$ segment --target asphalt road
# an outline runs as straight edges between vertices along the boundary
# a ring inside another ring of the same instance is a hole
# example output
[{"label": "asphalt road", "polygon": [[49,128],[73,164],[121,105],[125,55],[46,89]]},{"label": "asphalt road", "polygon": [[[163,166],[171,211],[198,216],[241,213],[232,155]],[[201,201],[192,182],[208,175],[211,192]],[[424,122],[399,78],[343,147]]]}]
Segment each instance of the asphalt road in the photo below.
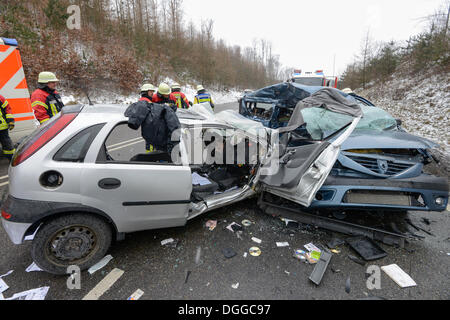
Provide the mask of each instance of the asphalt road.
[{"label": "asphalt road", "polygon": [[[347,246],[340,246],[341,253],[334,254],[320,286],[314,285],[308,278],[315,267],[293,258],[294,249],[304,249],[303,245],[311,242],[318,246],[324,246],[333,237],[331,233],[302,226],[295,229],[289,228],[280,220],[264,214],[257,209],[255,198],[244,202],[206,214],[190,222],[185,227],[128,234],[125,240],[114,244],[109,252],[114,258],[107,266],[92,275],[82,272],[81,290],[69,290],[66,285],[67,277],[54,276],[43,272],[24,272],[32,262],[30,254],[30,243],[14,246],[0,226],[0,275],[14,269],[12,274],[3,278],[10,288],[3,293],[6,298],[23,291],[44,286],[50,286],[47,299],[81,299],[115,268],[123,270],[124,274],[100,299],[125,300],[138,289],[145,291],[142,299],[158,300],[163,299],[199,300],[210,299],[249,299],[253,300],[268,299],[363,299],[369,297],[379,297],[387,299],[450,299],[448,270],[450,265],[450,236],[448,228],[450,221],[449,213],[428,213],[412,212],[407,215],[417,225],[429,231],[434,236],[411,230],[425,237],[422,241],[412,241],[403,249],[379,244],[388,253],[387,257],[362,266],[350,260],[348,254],[357,255]],[[385,266],[396,263],[417,282],[417,287],[402,289],[381,271],[381,290],[370,290],[366,286],[366,270],[369,265]],[[255,223],[244,230],[241,239],[226,228],[231,222],[241,223],[245,218]],[[7,191],[7,160],[0,159],[0,194],[2,199]],[[115,150],[125,157],[131,151],[126,148],[143,148],[143,142]],[[258,257],[243,256],[253,246],[259,247],[263,253]],[[136,137],[128,137],[122,141],[111,141],[116,148],[132,143]],[[172,238],[179,240],[177,247],[161,246],[161,240]],[[210,219],[219,221],[216,229],[210,232],[204,225]],[[231,247],[237,255],[227,260],[222,251]],[[350,276],[351,282],[351,293],[345,292],[345,283]],[[289,242],[288,248],[277,248],[276,242]],[[426,225],[421,220],[422,216],[430,219],[431,225]],[[398,217],[386,215],[386,220],[399,221]],[[253,243],[252,236],[261,239],[261,244]],[[231,286],[240,283],[236,290]],[[217,112],[225,106],[219,106]],[[346,236],[334,234],[342,238]]]}]

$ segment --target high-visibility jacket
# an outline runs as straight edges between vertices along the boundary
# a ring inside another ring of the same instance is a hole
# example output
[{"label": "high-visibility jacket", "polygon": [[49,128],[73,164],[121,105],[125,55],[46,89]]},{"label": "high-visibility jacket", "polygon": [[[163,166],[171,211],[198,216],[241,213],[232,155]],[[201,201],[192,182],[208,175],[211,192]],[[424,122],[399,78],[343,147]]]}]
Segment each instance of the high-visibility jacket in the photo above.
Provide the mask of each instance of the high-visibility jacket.
[{"label": "high-visibility jacket", "polygon": [[0,95],[0,106],[1,110],[0,117],[0,130],[7,130],[8,128],[8,123],[14,123],[15,121],[11,112],[11,108],[8,102],[4,97]]},{"label": "high-visibility jacket", "polygon": [[171,94],[175,97],[177,106],[178,108],[187,109],[189,108],[189,101],[183,92],[174,92]]},{"label": "high-visibility jacket", "polygon": [[60,112],[64,106],[60,96],[56,90],[52,90],[47,87],[43,89],[40,88],[34,91],[31,97],[32,108],[33,108],[36,118],[41,124],[49,120]]},{"label": "high-visibility jacket", "polygon": [[195,104],[203,103],[208,102],[209,102],[212,108],[214,108],[214,104],[212,98],[210,94],[206,92],[202,93],[201,93],[195,96],[194,103]]},{"label": "high-visibility jacket", "polygon": [[164,104],[171,105],[173,110],[176,112],[177,106],[177,102],[175,96],[172,94],[171,93],[167,99],[162,96],[161,96],[156,93],[155,93],[152,98],[152,102],[155,103],[160,104]]},{"label": "high-visibility jacket", "polygon": [[146,101],[150,103],[152,103],[152,97],[147,96],[149,95],[144,94],[139,100],[140,101]]}]

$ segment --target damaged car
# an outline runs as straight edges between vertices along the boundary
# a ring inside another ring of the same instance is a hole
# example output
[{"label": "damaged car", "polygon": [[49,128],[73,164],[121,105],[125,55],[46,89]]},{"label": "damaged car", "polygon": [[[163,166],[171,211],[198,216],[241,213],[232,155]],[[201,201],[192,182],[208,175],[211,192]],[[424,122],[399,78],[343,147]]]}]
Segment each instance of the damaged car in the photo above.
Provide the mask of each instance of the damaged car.
[{"label": "damaged car", "polygon": [[280,130],[268,128],[233,111],[224,111],[215,115],[208,104],[197,105],[188,110],[177,110],[180,127],[169,139],[174,142],[171,154],[165,151],[145,152],[145,144],[153,141],[144,141],[136,125],[130,125],[124,106],[104,105],[69,106],[30,136],[19,146],[9,169],[9,191],[2,205],[1,218],[3,227],[13,243],[19,245],[32,238],[31,254],[34,261],[41,269],[54,274],[65,274],[68,266],[76,265],[85,270],[102,259],[115,240],[123,240],[125,234],[139,231],[184,226],[188,221],[208,212],[243,200],[264,191],[280,194],[290,200],[307,207],[311,204],[331,171],[340,153],[341,146],[357,126],[362,114],[359,105],[332,98],[330,105],[310,99],[309,104],[298,107],[297,116],[305,108],[321,108],[330,112],[348,116],[348,121],[322,140],[297,136],[294,131],[305,124],[302,118],[293,116],[280,137]]},{"label": "damaged car", "polygon": [[[342,150],[330,174],[319,191],[315,195],[314,202],[306,209],[313,210],[348,211],[361,209],[379,211],[390,211],[403,212],[408,210],[423,211],[445,211],[448,204],[448,196],[449,188],[447,179],[424,173],[424,167],[435,161],[429,150],[439,145],[431,141],[408,133],[401,127],[401,121],[395,119],[388,113],[365,99],[354,94],[348,95],[337,89],[327,88],[327,92],[335,92],[348,101],[353,101],[359,105],[363,113],[363,117],[351,135],[342,145]],[[287,126],[299,102],[320,92],[325,92],[322,87],[306,86],[294,83],[281,83],[245,95],[239,102],[239,112],[247,118],[257,121],[270,128],[282,128]],[[350,120],[348,115],[334,113],[322,108],[306,108],[301,111],[305,124],[295,130],[295,134],[306,139],[321,141]],[[322,101],[326,102],[326,95]]]}]

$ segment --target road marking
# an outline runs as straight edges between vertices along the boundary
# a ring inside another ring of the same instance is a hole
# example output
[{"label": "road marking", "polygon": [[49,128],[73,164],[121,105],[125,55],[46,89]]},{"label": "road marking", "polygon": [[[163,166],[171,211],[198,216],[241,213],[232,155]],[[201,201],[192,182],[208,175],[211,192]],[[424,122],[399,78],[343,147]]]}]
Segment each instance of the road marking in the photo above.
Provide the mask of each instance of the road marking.
[{"label": "road marking", "polygon": [[124,273],[124,271],[119,269],[115,268],[88,293],[82,300],[98,300],[105,292],[111,288],[114,284]]},{"label": "road marking", "polygon": [[134,141],[142,139],[142,137],[139,137],[132,139],[120,142],[121,143],[114,144],[106,147],[109,148],[113,148],[120,145],[128,143]]},{"label": "road marking", "polygon": [[9,181],[6,182],[2,183],[1,182],[0,187],[2,187],[9,184]]},{"label": "road marking", "polygon": [[125,145],[112,149],[108,149],[108,152],[111,152],[119,150],[130,146],[138,144],[144,142],[144,138],[143,140],[142,137],[140,141],[135,142]]},{"label": "road marking", "polygon": [[0,177],[0,180],[2,180],[9,177],[8,176],[7,174],[6,176]]}]

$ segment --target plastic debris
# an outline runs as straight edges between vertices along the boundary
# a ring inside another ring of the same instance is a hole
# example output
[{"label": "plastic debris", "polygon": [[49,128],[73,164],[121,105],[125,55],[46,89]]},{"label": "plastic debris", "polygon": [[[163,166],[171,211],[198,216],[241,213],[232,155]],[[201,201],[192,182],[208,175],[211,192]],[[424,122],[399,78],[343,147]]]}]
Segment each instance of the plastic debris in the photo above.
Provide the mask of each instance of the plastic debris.
[{"label": "plastic debris", "polygon": [[234,289],[238,289],[239,285],[239,283],[235,283],[237,284],[233,284],[232,287]]},{"label": "plastic debris", "polygon": [[177,244],[178,244],[178,240],[172,239],[174,238],[171,238],[161,241],[161,245],[164,246],[170,246],[176,248]]},{"label": "plastic debris", "polygon": [[351,290],[351,281],[349,276],[346,281],[345,290],[347,294],[350,294]]},{"label": "plastic debris", "polygon": [[365,262],[362,260],[352,255],[348,255],[348,258],[354,262],[359,264],[363,266],[365,265]]},{"label": "plastic debris", "polygon": [[5,277],[13,273],[14,271],[15,270],[11,270],[6,273],[7,274],[0,275],[0,279],[1,278]]},{"label": "plastic debris", "polygon": [[337,247],[342,245],[345,244],[345,241],[341,239],[337,238],[333,238],[330,242],[327,243],[327,245],[329,249],[333,249],[337,248]]},{"label": "plastic debris", "polygon": [[288,247],[290,246],[288,242],[276,242],[277,247]]},{"label": "plastic debris", "polygon": [[209,230],[209,231],[213,231],[217,226],[217,221],[215,220],[211,220],[207,221],[205,226],[210,229]]},{"label": "plastic debris", "polygon": [[244,220],[241,222],[244,227],[249,227],[254,223],[249,220]]},{"label": "plastic debris", "polygon": [[9,287],[4,281],[1,277],[0,280],[0,294],[4,292],[9,289]]},{"label": "plastic debris", "polygon": [[379,246],[375,242],[370,239],[366,237],[354,237],[346,239],[346,241],[352,249],[356,251],[365,261],[371,261],[383,258],[387,256],[387,253]]},{"label": "plastic debris", "polygon": [[226,229],[230,230],[231,232],[240,231],[243,229],[240,225],[234,222],[229,225],[228,225]]},{"label": "plastic debris", "polygon": [[236,235],[238,239],[243,240],[242,236],[243,232],[244,231],[236,231]]},{"label": "plastic debris", "polygon": [[288,275],[290,275],[290,272],[289,272],[285,270],[284,272]]},{"label": "plastic debris", "polygon": [[322,252],[312,251],[308,253],[307,252],[305,256],[307,260],[310,264],[316,264],[319,260]]},{"label": "plastic debris", "polygon": [[236,252],[231,248],[226,248],[222,250],[223,256],[224,254],[225,258],[229,259],[234,257],[235,255],[236,257]]},{"label": "plastic debris", "polygon": [[34,261],[26,270],[26,272],[37,272],[44,271],[38,267]]},{"label": "plastic debris", "polygon": [[190,274],[191,276],[191,271],[187,271],[186,274],[185,280],[185,284],[187,284]]},{"label": "plastic debris", "polygon": [[257,238],[253,237],[252,236],[252,241],[257,242],[255,243],[261,244],[262,242],[263,241]]},{"label": "plastic debris", "polygon": [[332,256],[330,253],[324,251],[320,254],[320,258],[311,275],[309,279],[314,283],[317,285],[321,285],[320,284],[328,266],[331,260]]},{"label": "plastic debris", "polygon": [[404,288],[417,286],[416,282],[405,272],[396,264],[391,264],[393,265],[384,266],[380,268],[395,282],[401,287]]},{"label": "plastic debris", "polygon": [[135,291],[127,300],[138,300],[143,296],[144,292],[141,290],[139,289]]},{"label": "plastic debris", "polygon": [[342,252],[339,250],[335,249],[331,249],[330,251],[335,254],[339,254]]},{"label": "plastic debris", "polygon": [[100,261],[96,264],[89,268],[88,271],[91,275],[97,271],[101,269],[107,265],[113,258],[111,255],[107,255]]},{"label": "plastic debris", "polygon": [[247,252],[244,252],[243,257],[246,258],[247,258],[248,254]]},{"label": "plastic debris", "polygon": [[322,249],[320,249],[312,243],[310,243],[303,246],[310,252],[313,251],[319,252],[320,254],[321,250]]},{"label": "plastic debris", "polygon": [[261,255],[262,252],[261,252],[260,248],[256,247],[253,247],[249,249],[250,256],[251,255],[257,257]]}]

